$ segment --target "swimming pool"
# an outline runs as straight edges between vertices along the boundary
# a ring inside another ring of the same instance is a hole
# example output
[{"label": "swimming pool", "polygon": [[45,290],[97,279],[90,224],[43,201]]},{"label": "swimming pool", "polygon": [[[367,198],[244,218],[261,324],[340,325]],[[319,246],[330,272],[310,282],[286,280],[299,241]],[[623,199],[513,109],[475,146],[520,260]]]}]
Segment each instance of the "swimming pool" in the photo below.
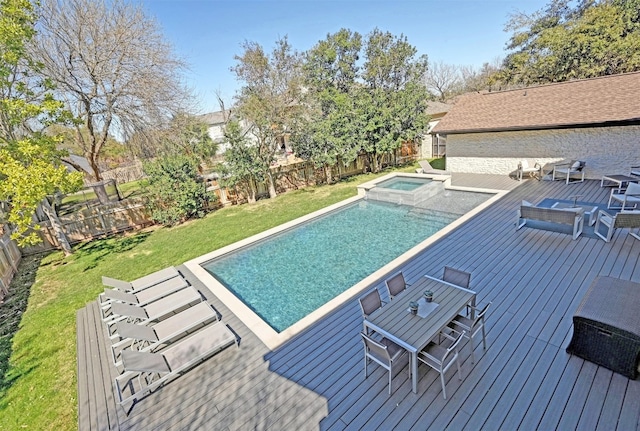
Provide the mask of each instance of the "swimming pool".
[{"label": "swimming pool", "polygon": [[237,251],[203,264],[204,268],[245,303],[277,332],[282,331],[361,280],[455,220],[459,215],[442,211],[427,211],[408,206],[372,201],[361,201]]},{"label": "swimming pool", "polygon": [[[345,302],[352,301],[365,290],[378,283],[401,265],[414,257],[430,245],[448,234],[472,217],[504,196],[508,191],[454,187],[448,187],[441,195],[425,201],[426,207],[415,209],[414,214],[421,211],[428,212],[432,210],[455,213],[458,218],[434,234],[420,242],[399,256],[384,263],[367,276],[357,281],[345,290],[287,328],[279,332],[273,329],[253,308],[243,301],[202,266],[216,260],[261,243],[299,226],[303,226],[317,219],[338,211],[355,203],[366,202],[366,190],[375,186],[376,180],[358,186],[359,196],[351,198],[253,236],[216,250],[184,263],[185,267],[217,298],[224,307],[221,313],[231,312],[241,320],[268,348],[275,350],[284,343],[342,306]],[[305,302],[308,295],[304,293],[293,301]],[[333,245],[337,248],[343,241],[339,241]],[[461,191],[471,191],[476,193],[466,194]],[[377,181],[383,181],[389,177],[383,177]],[[296,250],[306,250],[302,247]]]}]

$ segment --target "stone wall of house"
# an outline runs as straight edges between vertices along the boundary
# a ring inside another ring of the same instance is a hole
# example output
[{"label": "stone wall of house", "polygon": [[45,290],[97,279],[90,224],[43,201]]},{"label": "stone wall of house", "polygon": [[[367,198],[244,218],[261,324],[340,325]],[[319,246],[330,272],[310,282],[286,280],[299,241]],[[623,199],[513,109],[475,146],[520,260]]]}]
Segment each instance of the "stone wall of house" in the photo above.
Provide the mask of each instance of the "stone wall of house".
[{"label": "stone wall of house", "polygon": [[573,159],[586,161],[586,178],[599,179],[605,174],[628,174],[631,166],[640,165],[640,126],[626,126],[624,127],[601,127],[574,129],[500,132],[465,134],[453,134],[447,136],[447,170],[458,172],[502,174],[514,174],[519,160],[525,158],[531,163],[536,162],[541,163],[548,171],[553,163]]}]

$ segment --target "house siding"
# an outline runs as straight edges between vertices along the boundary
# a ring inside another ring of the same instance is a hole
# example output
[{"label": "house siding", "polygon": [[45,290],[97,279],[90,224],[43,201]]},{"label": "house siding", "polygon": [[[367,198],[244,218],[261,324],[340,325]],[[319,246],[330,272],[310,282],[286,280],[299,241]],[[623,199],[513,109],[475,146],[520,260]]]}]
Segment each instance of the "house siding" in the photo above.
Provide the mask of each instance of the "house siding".
[{"label": "house siding", "polygon": [[519,160],[525,158],[545,165],[571,159],[578,159],[586,162],[586,178],[599,179],[605,174],[628,174],[630,167],[640,164],[640,126],[625,126],[623,127],[602,127],[529,131],[517,131],[463,134],[448,134],[447,139],[447,169],[454,172],[503,174],[507,175],[515,172]]}]

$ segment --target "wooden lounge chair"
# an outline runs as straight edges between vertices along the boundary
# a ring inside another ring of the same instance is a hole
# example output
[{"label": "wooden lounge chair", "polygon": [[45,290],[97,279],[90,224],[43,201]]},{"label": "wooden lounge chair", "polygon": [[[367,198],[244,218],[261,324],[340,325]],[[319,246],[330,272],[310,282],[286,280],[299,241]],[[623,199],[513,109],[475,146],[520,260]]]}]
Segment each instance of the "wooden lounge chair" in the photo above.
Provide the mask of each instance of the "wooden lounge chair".
[{"label": "wooden lounge chair", "polygon": [[[640,240],[640,211],[622,211],[612,216],[603,210],[599,210],[598,217],[594,229],[594,233],[606,242],[610,242],[610,241],[616,228],[625,228],[629,229],[629,234],[635,238]],[[601,232],[601,225],[607,228],[606,232]],[[633,229],[638,229],[638,232],[633,232]]]},{"label": "wooden lounge chair", "polygon": [[218,315],[208,302],[201,302],[196,305],[190,307],[161,321],[144,325],[121,321],[117,322],[114,335],[122,340],[112,344],[111,349],[113,362],[117,366],[121,365],[120,354],[125,348],[141,351],[151,351],[159,346],[187,335],[201,325],[218,320]]},{"label": "wooden lounge chair", "polygon": [[[640,184],[636,183],[629,183],[627,188],[623,191],[622,189],[612,189],[608,205],[608,209],[619,209],[623,210],[635,208],[640,202]],[[621,206],[616,206],[617,202]]]},{"label": "wooden lounge chair", "polygon": [[175,267],[169,267],[153,273],[130,282],[128,282],[104,276],[102,278],[103,285],[115,288],[124,291],[132,291],[141,290],[175,277],[182,276]]},{"label": "wooden lounge chair", "polygon": [[429,174],[434,175],[451,175],[451,172],[446,170],[437,169],[433,168],[427,160],[421,160],[418,162],[421,168],[417,170],[417,173]]},{"label": "wooden lounge chair", "polygon": [[206,326],[192,335],[172,344],[167,348],[158,352],[144,352],[129,350],[122,350],[122,362],[125,372],[114,379],[119,404],[122,405],[139,400],[145,395],[216,353],[234,343],[238,345],[237,338],[224,322],[219,321]]}]

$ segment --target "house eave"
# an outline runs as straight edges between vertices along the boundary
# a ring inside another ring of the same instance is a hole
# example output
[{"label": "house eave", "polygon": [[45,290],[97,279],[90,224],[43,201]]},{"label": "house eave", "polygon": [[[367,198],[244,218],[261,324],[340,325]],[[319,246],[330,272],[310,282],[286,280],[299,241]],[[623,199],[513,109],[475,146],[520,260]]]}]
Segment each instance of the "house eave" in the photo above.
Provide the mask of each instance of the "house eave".
[{"label": "house eave", "polygon": [[456,129],[450,130],[437,128],[430,133],[433,133],[450,135],[459,134],[468,134],[485,133],[498,132],[521,131],[528,131],[547,130],[592,128],[607,127],[625,126],[640,125],[640,118],[635,118],[626,120],[607,121],[595,123],[580,123],[562,124],[540,125],[514,126],[510,127],[465,129]]}]

